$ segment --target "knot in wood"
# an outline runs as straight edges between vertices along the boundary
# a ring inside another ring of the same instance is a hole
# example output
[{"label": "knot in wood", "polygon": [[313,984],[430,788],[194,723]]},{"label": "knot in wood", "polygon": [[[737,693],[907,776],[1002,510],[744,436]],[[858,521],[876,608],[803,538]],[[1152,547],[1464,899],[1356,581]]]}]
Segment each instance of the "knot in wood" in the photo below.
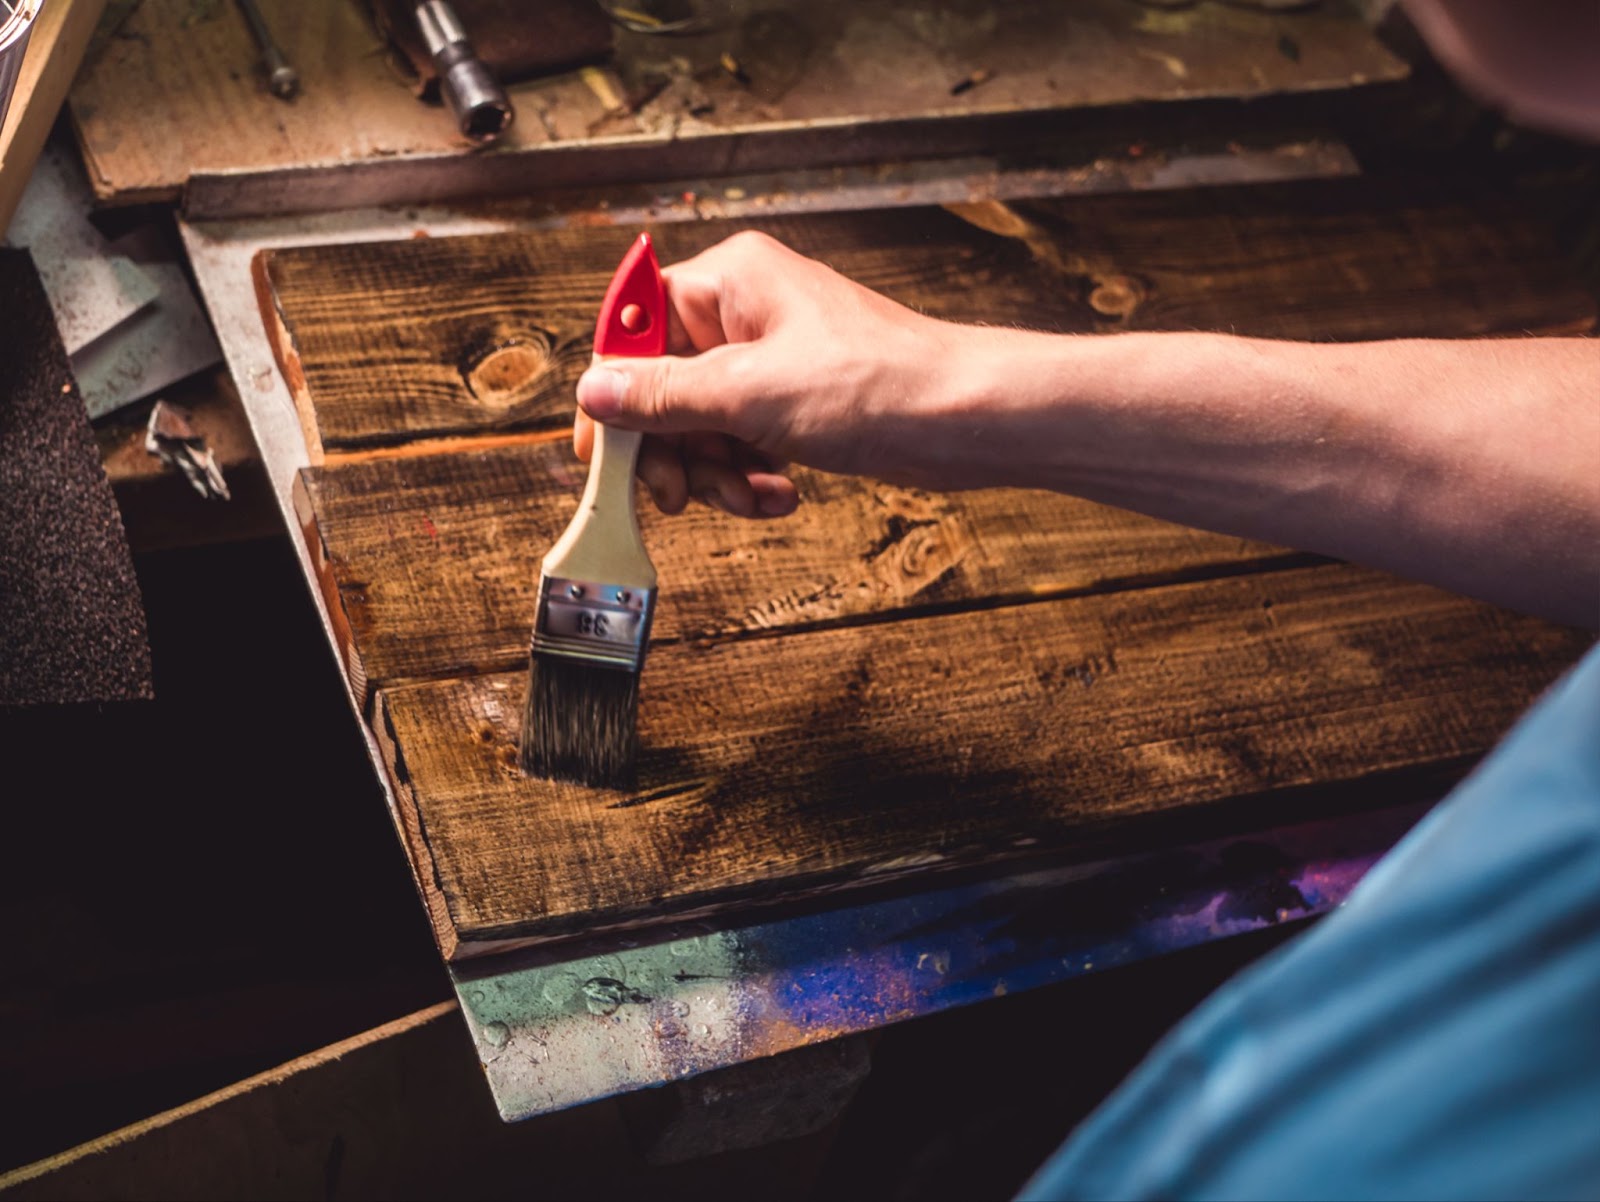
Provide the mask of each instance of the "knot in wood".
[{"label": "knot in wood", "polygon": [[940,525],[936,522],[920,522],[913,524],[899,543],[898,556],[900,570],[908,577],[934,576],[944,569],[945,548],[942,544]]},{"label": "knot in wood", "polygon": [[1099,278],[1088,298],[1089,305],[1100,315],[1121,319],[1128,317],[1137,307],[1144,297],[1144,290],[1136,280],[1124,275],[1110,275]]},{"label": "knot in wood", "polygon": [[504,409],[529,398],[535,393],[543,376],[549,369],[551,361],[551,339],[541,331],[531,336],[514,339],[496,346],[463,368],[463,376],[467,387],[477,400],[493,408]]}]

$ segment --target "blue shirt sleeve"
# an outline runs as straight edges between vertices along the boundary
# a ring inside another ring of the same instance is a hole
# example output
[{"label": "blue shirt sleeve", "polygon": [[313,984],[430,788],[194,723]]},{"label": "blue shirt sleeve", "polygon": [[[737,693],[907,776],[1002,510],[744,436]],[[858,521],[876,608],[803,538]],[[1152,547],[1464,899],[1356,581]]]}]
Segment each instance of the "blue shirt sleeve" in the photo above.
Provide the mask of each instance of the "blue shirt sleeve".
[{"label": "blue shirt sleeve", "polygon": [[1023,1198],[1600,1198],[1600,652],[1598,648],[1546,695],[1493,754],[1371,871],[1340,910],[1221,989],[1170,1035],[1023,1189]]}]

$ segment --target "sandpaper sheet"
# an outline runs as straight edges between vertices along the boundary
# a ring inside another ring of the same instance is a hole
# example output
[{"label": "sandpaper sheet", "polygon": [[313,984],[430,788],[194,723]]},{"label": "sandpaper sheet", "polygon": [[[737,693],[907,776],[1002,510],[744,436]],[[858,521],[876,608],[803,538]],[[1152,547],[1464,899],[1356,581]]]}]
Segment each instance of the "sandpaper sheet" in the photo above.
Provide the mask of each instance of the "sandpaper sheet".
[{"label": "sandpaper sheet", "polygon": [[153,695],[144,611],[125,533],[42,283],[27,251],[0,248],[0,707],[90,701],[135,700]]}]

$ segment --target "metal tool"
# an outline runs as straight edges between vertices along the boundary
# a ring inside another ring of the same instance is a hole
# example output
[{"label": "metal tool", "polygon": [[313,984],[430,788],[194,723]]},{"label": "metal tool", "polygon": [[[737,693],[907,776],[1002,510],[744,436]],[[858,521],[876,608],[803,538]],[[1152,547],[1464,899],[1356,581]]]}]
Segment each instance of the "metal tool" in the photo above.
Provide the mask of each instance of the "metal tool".
[{"label": "metal tool", "polygon": [[243,14],[254,38],[261,50],[271,92],[280,99],[289,100],[298,92],[299,84],[298,76],[275,41],[265,20],[254,0],[237,0],[238,7]]},{"label": "metal tool", "polygon": [[481,143],[493,142],[511,123],[515,114],[510,99],[477,55],[454,9],[444,0],[425,0],[416,9],[418,25],[439,77],[442,96],[450,108],[463,135]]}]

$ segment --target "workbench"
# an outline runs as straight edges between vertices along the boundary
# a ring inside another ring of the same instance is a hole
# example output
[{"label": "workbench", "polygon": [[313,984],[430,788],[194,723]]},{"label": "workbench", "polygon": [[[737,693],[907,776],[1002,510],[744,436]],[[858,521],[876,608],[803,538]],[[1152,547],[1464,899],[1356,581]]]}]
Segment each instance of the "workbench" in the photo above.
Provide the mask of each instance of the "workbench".
[{"label": "workbench", "polygon": [[[1000,41],[971,54],[951,47],[975,37],[969,12],[937,36],[914,39],[942,98],[902,85],[873,89],[870,62],[905,42],[892,23],[856,32],[857,57],[831,58],[815,80],[802,74],[786,103],[733,96],[691,128],[597,110],[593,88],[571,76],[512,89],[518,104],[541,113],[498,152],[467,154],[447,137],[416,134],[414,101],[397,104],[344,5],[323,6],[286,38],[291,58],[324,42],[351,52],[327,57],[323,100],[307,67],[307,97],[270,140],[237,137],[243,123],[280,116],[272,101],[211,72],[192,86],[219,91],[228,120],[202,130],[160,94],[140,111],[148,130],[130,146],[114,108],[129,80],[203,73],[206,56],[175,54],[173,38],[138,37],[134,23],[178,19],[177,5],[148,2],[74,96],[74,118],[104,200],[179,202],[183,242],[252,432],[266,491],[288,530],[389,813],[415,857],[415,814],[396,785],[394,737],[375,702],[394,619],[370,616],[352,632],[347,552],[332,535],[340,484],[389,470],[388,450],[424,457],[461,433],[410,407],[396,425],[334,427],[301,373],[308,344],[265,321],[274,263],[295,263],[300,248],[476,238],[537,239],[585,231],[689,230],[705,220],[767,223],[950,205],[951,219],[1000,239],[1062,197],[1281,184],[1288,213],[1325,180],[1335,196],[1360,172],[1343,127],[1402,97],[1408,67],[1342,10],[1270,17],[1206,4],[1188,16],[1107,0],[1064,61],[1019,56],[1026,66],[951,101],[947,82],[1017,44]],[[450,1042],[436,1032],[464,1017],[499,1115],[514,1121],[712,1072],[760,1097],[764,1058],[808,1048],[838,1048],[886,1025],[1045,986],[1232,935],[1296,923],[1339,905],[1367,869],[1442,793],[1576,641],[1566,633],[1467,615],[1510,646],[1538,644],[1538,665],[1502,668],[1501,714],[1486,676],[1473,720],[1420,752],[1402,750],[1350,805],[1351,767],[1295,778],[1295,818],[1244,796],[1220,836],[1204,823],[1178,824],[1155,839],[1086,841],[1080,854],[906,881],[784,908],[696,912],[648,933],[572,918],[552,943],[513,939],[449,961],[454,1001],[436,1005],[92,1149],[37,1181],[105,1186],[135,1157],[167,1157],[221,1112],[245,1114],[287,1083],[388,1074],[379,1050]],[[1442,314],[1343,310],[1323,296],[1257,298],[1263,312],[1304,304],[1299,337],[1592,329],[1593,302],[1544,274],[1548,261],[1510,224],[1500,272],[1441,283]],[[1266,573],[1289,592],[1348,587],[1353,607],[1389,588],[1291,551],[1199,548],[1161,584],[1247,593]],[[1168,295],[1117,249],[1079,270],[1095,320],[1133,328]],[[480,454],[516,466],[546,452],[570,404],[532,404],[484,431]],[[1374,273],[1408,236],[1434,237],[1448,275],[1450,222],[1422,228],[1446,209],[1465,231],[1491,230],[1497,218],[1443,201],[1405,201],[1407,217],[1374,252]],[[369,137],[329,141],[326,102],[335,81],[376,117]],[[811,1122],[825,1124],[865,1069],[854,1051],[812,1069],[815,1078],[845,1082]],[[1067,599],[1143,586],[1102,565],[1054,588]],[[216,24],[199,31],[214,56],[238,56],[237,32]],[[1362,204],[1327,204],[1328,236]],[[430,913],[447,955],[460,923]],[[482,663],[504,670],[506,649],[494,647]],[[1088,209],[1058,212],[1089,229]],[[618,57],[645,52],[624,39]]]}]

